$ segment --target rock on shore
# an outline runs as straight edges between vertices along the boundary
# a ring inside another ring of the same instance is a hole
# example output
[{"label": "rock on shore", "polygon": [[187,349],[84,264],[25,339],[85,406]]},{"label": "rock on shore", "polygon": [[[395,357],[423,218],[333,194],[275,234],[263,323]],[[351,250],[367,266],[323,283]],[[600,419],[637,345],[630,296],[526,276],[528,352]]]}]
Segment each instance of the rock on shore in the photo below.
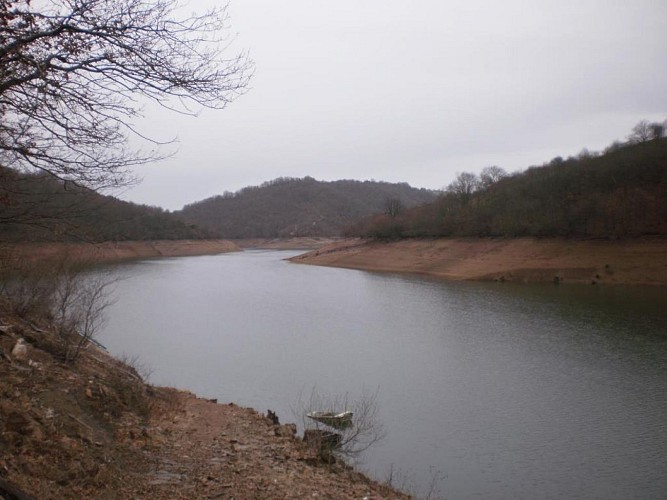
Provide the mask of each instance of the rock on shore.
[{"label": "rock on shore", "polygon": [[116,360],[92,344],[88,344],[75,363],[63,363],[57,354],[57,339],[47,327],[15,316],[0,302],[0,497],[52,499],[124,499],[128,498],[167,499],[231,498],[238,499],[332,498],[341,499],[403,499],[407,496],[351,470],[342,464],[326,465],[319,460],[315,451],[294,435],[294,426],[277,424],[255,410],[199,398],[192,393],[146,385],[132,365]]}]

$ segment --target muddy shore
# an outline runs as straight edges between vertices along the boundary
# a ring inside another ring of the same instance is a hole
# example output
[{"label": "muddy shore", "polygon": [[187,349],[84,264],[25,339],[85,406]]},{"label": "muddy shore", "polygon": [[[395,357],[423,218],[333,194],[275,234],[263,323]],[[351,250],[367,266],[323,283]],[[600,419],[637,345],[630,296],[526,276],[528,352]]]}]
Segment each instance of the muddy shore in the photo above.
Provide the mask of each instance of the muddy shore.
[{"label": "muddy shore", "polygon": [[520,238],[514,239],[446,238],[426,240],[407,240],[387,243],[353,239],[338,242],[290,259],[297,263],[357,269],[372,271],[422,274],[450,280],[465,280],[594,284],[667,285],[667,238],[650,238],[618,241]]},{"label": "muddy shore", "polygon": [[342,239],[340,238],[318,237],[298,237],[286,239],[281,238],[271,239],[251,239],[231,240],[240,247],[246,249],[262,249],[285,250],[307,250],[320,248],[324,246],[333,244]]},{"label": "muddy shore", "polygon": [[131,241],[92,243],[19,243],[7,247],[7,251],[12,255],[27,259],[45,259],[63,256],[77,260],[83,260],[93,262],[111,262],[138,259],[146,259],[162,257],[190,256],[216,254],[228,252],[241,251],[240,247],[232,241],[226,240],[151,240],[147,241]]}]

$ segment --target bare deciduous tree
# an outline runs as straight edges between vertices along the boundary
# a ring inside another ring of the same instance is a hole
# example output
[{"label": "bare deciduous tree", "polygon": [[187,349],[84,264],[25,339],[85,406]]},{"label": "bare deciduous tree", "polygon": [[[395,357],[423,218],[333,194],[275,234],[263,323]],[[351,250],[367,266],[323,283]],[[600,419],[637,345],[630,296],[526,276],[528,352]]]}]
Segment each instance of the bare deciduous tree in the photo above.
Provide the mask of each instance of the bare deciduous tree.
[{"label": "bare deciduous tree", "polygon": [[663,123],[656,122],[651,124],[650,125],[651,135],[652,139],[656,140],[659,139],[663,138],[665,134],[665,127],[667,122]]},{"label": "bare deciduous tree", "polygon": [[46,262],[40,265],[26,259],[11,246],[2,245],[0,249],[0,296],[10,307],[15,314],[23,318],[40,317],[49,313],[52,298],[55,290],[56,266],[51,262]]},{"label": "bare deciduous tree", "polygon": [[474,192],[479,188],[480,184],[479,180],[474,173],[466,172],[457,173],[455,180],[447,186],[446,191],[453,194],[463,206],[467,205]]},{"label": "bare deciduous tree", "polygon": [[229,47],[226,7],[222,6],[201,15],[183,15],[177,0],[0,0],[0,165],[21,170],[41,170],[61,179],[98,189],[119,186],[132,182],[130,167],[164,157],[153,140],[149,151],[136,150],[127,145],[130,136],[148,139],[136,130],[133,120],[141,115],[141,103],[148,100],[183,113],[193,113],[195,107],[222,108],[245,90],[253,66],[244,53],[227,58]]},{"label": "bare deciduous tree", "polygon": [[651,138],[651,124],[646,120],[640,120],[632,129],[632,133],[628,137],[629,142],[634,143],[641,143],[649,141]]},{"label": "bare deciduous tree", "polygon": [[57,336],[60,353],[66,362],[76,361],[82,348],[89,342],[94,340],[94,336],[104,324],[106,320],[104,313],[107,308],[112,305],[113,301],[110,297],[110,288],[115,281],[111,276],[99,271],[95,274],[86,274],[81,267],[74,265],[64,266],[57,276],[52,302],[52,326]]},{"label": "bare deciduous tree", "polygon": [[489,166],[484,168],[483,168],[480,174],[480,179],[479,181],[482,189],[486,189],[492,185],[496,183],[508,175],[506,171],[502,168],[497,166]]},{"label": "bare deciduous tree", "polygon": [[393,218],[397,217],[403,211],[405,207],[400,198],[396,197],[387,197],[384,202],[384,213],[389,216]]},{"label": "bare deciduous tree", "polygon": [[81,261],[74,261],[66,256],[58,256],[37,261],[25,259],[10,249],[0,249],[0,299],[8,305],[18,315],[32,321],[48,322],[53,342],[48,342],[50,348],[66,362],[75,362],[82,349],[90,342],[95,342],[94,338],[105,322],[105,311],[114,302],[111,294],[113,286],[119,278],[110,271],[98,269],[93,273],[89,272],[91,265]]}]

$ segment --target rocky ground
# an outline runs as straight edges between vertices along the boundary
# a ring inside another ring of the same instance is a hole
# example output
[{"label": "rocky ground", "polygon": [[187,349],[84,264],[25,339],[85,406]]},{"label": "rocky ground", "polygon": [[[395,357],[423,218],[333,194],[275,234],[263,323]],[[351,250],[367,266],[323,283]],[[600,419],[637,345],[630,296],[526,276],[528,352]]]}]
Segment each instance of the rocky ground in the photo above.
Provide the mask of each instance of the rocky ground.
[{"label": "rocky ground", "polygon": [[278,424],[251,409],[201,399],[190,393],[146,385],[134,368],[113,358],[92,344],[87,345],[75,363],[64,363],[59,356],[59,341],[47,327],[15,316],[0,304],[0,498],[76,499],[87,498],[178,499],[219,498],[232,499],[315,498],[352,499],[409,498],[352,470],[342,463],[326,464],[320,460],[318,451],[295,436],[295,426]]}]

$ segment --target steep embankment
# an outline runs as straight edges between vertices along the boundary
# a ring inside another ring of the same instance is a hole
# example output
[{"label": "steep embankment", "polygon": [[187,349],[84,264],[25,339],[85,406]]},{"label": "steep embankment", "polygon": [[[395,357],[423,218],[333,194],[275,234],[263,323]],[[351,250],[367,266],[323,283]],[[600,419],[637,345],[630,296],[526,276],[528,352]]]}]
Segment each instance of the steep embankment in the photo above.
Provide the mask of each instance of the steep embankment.
[{"label": "steep embankment", "polygon": [[254,410],[198,398],[191,393],[146,385],[135,369],[111,357],[91,344],[87,345],[75,363],[64,363],[59,355],[66,339],[46,326],[16,316],[0,300],[0,498],[35,499],[184,499],[225,498],[248,499],[320,498],[353,499],[408,498],[402,494],[372,481],[340,464],[326,465],[319,460],[317,450],[294,435],[296,426],[277,424]]},{"label": "steep embankment", "polygon": [[10,245],[8,251],[16,256],[31,259],[46,259],[65,255],[69,258],[91,262],[110,262],[137,259],[146,259],[150,258],[203,255],[237,251],[241,250],[239,246],[229,240],[158,240],[156,241],[129,241],[94,243],[22,243]]},{"label": "steep embankment", "polygon": [[658,238],[612,241],[602,240],[550,239],[520,238],[516,239],[443,238],[431,240],[409,240],[387,243],[359,240],[348,240],[293,258],[292,262],[376,271],[416,273],[454,280],[494,280],[498,281],[620,284],[667,285],[667,238]]}]

